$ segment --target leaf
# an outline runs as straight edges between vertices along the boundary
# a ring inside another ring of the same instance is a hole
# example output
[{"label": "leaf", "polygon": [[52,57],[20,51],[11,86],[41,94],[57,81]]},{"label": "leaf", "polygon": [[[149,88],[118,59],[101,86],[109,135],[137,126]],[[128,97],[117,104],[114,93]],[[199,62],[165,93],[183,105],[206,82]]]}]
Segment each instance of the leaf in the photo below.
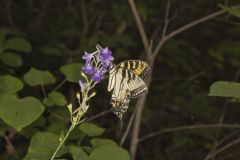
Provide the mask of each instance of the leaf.
[{"label": "leaf", "polygon": [[73,160],[89,160],[89,158],[87,154],[81,147],[72,145],[70,146],[69,147],[69,151],[72,155],[73,156]]},{"label": "leaf", "polygon": [[39,85],[50,84],[55,83],[56,80],[54,76],[48,71],[44,71],[33,68],[31,68],[24,76],[24,81],[30,85],[31,86],[35,86]]},{"label": "leaf", "polygon": [[79,127],[80,130],[85,134],[91,137],[102,135],[104,133],[105,129],[98,126],[94,124],[90,123],[82,123]]},{"label": "leaf", "polygon": [[233,8],[225,6],[221,4],[220,3],[219,7],[228,12],[230,12],[228,13],[234,16],[239,17],[240,17],[240,9],[238,8]]},{"label": "leaf", "polygon": [[24,127],[28,126],[38,118],[40,117],[44,110],[44,107],[39,100],[34,97],[26,97],[22,99],[18,99],[15,97],[14,97],[7,95],[4,95],[0,96],[0,118],[4,121],[9,125],[19,131]]},{"label": "leaf", "polygon": [[48,106],[54,106],[52,105],[62,106],[66,105],[67,102],[66,99],[62,93],[58,92],[53,92],[49,93],[47,98],[44,98],[43,103]]},{"label": "leaf", "polygon": [[4,47],[3,45],[4,49],[13,50],[25,52],[30,52],[32,49],[31,45],[26,39],[19,37],[15,37],[17,38],[13,38],[6,40],[5,39]]},{"label": "leaf", "polygon": [[[49,160],[57,147],[59,143],[59,137],[55,134],[47,132],[37,132],[32,138],[29,146],[27,155],[24,158],[24,160]],[[57,155],[57,156],[61,156],[62,154],[66,153],[66,148],[62,147],[61,147]]]},{"label": "leaf", "polygon": [[23,88],[23,84],[22,81],[10,75],[4,75],[0,76],[0,93],[15,93]]},{"label": "leaf", "polygon": [[89,157],[90,157],[90,160],[130,160],[130,159],[129,155],[127,151],[120,147],[109,145],[103,145],[101,146],[100,146],[94,149],[91,153]]},{"label": "leaf", "polygon": [[81,73],[80,75],[82,68],[82,64],[78,63],[71,63],[73,64],[68,64],[61,67],[60,70],[65,76],[67,81],[72,82],[78,82],[81,78]]},{"label": "leaf", "polygon": [[110,145],[117,146],[116,142],[113,141],[109,139],[99,138],[95,138],[90,141],[92,146],[94,147],[92,148],[95,148],[102,145]]},{"label": "leaf", "polygon": [[219,81],[214,83],[213,83],[210,88],[210,91],[209,96],[213,96],[230,97],[240,97],[240,83],[232,82],[223,81]]},{"label": "leaf", "polygon": [[0,54],[4,52],[2,52],[3,50],[3,44],[7,34],[11,33],[12,31],[10,29],[6,28],[1,28],[0,31]]},{"label": "leaf", "polygon": [[6,52],[2,54],[1,53],[0,58],[3,62],[5,64],[11,67],[18,67],[22,65],[22,60],[21,56],[18,55],[14,53],[8,52]]}]

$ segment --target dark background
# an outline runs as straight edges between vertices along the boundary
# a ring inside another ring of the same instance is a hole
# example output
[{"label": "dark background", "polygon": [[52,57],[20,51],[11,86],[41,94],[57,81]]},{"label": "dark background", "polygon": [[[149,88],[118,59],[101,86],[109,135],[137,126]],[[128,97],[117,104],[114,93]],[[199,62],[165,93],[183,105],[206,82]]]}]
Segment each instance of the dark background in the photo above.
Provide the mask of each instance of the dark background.
[{"label": "dark background", "polygon": [[[240,112],[239,103],[230,103],[225,99],[208,96],[209,88],[213,82],[220,80],[231,81],[239,81],[240,51],[240,25],[239,18],[225,13],[192,27],[167,40],[163,45],[154,60],[154,65],[151,69],[153,73],[149,90],[142,114],[139,138],[156,131],[169,128],[193,125],[206,125],[222,123],[227,124],[238,124]],[[129,59],[138,59],[147,60],[145,50],[131,9],[127,1],[117,0],[94,0],[90,1],[84,0],[0,0],[0,27],[11,30],[14,34],[23,37],[30,42],[32,49],[30,53],[15,52],[22,58],[22,65],[17,67],[8,66],[4,63],[0,62],[0,75],[10,74],[22,80],[24,75],[32,67],[42,70],[49,70],[57,80],[55,84],[45,86],[48,91],[57,86],[65,78],[58,70],[63,65],[70,63],[83,63],[81,58],[84,51],[94,51],[96,44],[107,46],[113,51],[114,64]],[[189,129],[164,133],[139,142],[136,156],[136,160],[203,160],[220,140],[228,136],[217,148],[221,148],[239,138],[239,130],[230,128],[206,128],[200,129]],[[236,5],[237,1],[209,0],[171,0],[169,15],[169,22],[166,35],[179,28],[195,20],[220,10],[219,4],[230,5]],[[148,40],[153,39],[153,50],[161,39],[165,21],[166,8],[168,1],[152,0],[136,0],[136,6],[144,26]],[[14,158],[6,148],[6,140],[1,137],[0,159],[21,159],[26,153],[32,135],[38,131],[47,131],[52,122],[48,120],[52,113],[61,113],[62,109],[51,107],[42,116],[47,122],[34,131],[28,136],[21,132],[15,133],[10,139],[13,146],[17,151],[18,158]],[[123,131],[119,127],[119,120],[110,112],[90,121],[106,129],[103,136],[119,142],[128,124],[130,117],[136,107],[136,100],[132,100],[129,111],[124,116]],[[107,77],[103,82],[97,85],[96,90],[98,94],[90,103],[90,109],[85,117],[89,117],[110,109],[109,101],[111,96],[107,91]],[[236,144],[216,155],[215,160],[240,160],[239,144]],[[75,94],[79,89],[77,83],[65,82],[58,91],[66,97],[67,101],[72,101]],[[24,83],[24,89],[17,93],[19,97],[34,96],[41,100],[45,97],[39,87],[31,87]],[[123,146],[126,150],[130,151],[131,134],[131,130]],[[52,132],[60,134],[61,126],[57,131]],[[9,135],[9,125],[5,135]],[[64,117],[68,117],[67,109]],[[3,126],[7,126],[4,122],[0,122]],[[83,144],[88,142],[84,140]],[[62,123],[60,119],[58,123]]]}]

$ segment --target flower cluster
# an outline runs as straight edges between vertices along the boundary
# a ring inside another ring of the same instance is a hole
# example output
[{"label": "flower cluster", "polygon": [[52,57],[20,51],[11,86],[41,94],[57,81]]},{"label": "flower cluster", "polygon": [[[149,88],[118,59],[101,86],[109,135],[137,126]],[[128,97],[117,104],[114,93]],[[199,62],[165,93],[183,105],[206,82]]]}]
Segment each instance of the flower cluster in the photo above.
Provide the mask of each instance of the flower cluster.
[{"label": "flower cluster", "polygon": [[[78,107],[74,107],[71,103],[67,106],[69,110],[71,118],[71,125],[67,133],[60,138],[60,142],[59,145],[52,156],[51,160],[53,160],[61,146],[63,145],[67,138],[69,134],[75,127],[77,125],[84,121],[82,118],[87,111],[89,107],[89,105],[88,101],[97,94],[93,91],[92,90],[98,82],[99,82],[103,79],[105,74],[111,65],[114,58],[111,51],[107,47],[105,48],[100,47],[102,46],[96,45],[97,51],[90,53],[86,52],[85,51],[83,56],[82,57],[85,62],[85,64],[82,68],[83,72],[81,73],[82,77],[86,80],[79,80],[79,85],[81,89],[81,92],[76,95],[78,103]],[[86,75],[90,75],[91,79],[90,77]]]},{"label": "flower cluster", "polygon": [[[82,57],[85,62],[84,66],[82,67],[82,71],[83,70],[81,74],[82,76],[85,80],[79,80],[79,85],[82,93],[78,93],[76,97],[77,97],[78,101],[78,107],[73,112],[72,104],[69,104],[68,107],[71,115],[71,119],[73,123],[79,123],[82,116],[83,115],[87,112],[89,106],[88,105],[87,101],[88,101],[97,94],[96,93],[91,91],[95,86],[95,85],[103,79],[105,74],[111,65],[114,58],[111,51],[107,47],[105,48],[100,47],[102,46],[96,45],[97,50],[91,53],[86,52],[85,51],[83,56]],[[88,76],[86,75],[90,75],[90,77]]]},{"label": "flower cluster", "polygon": [[85,74],[87,74],[91,75],[93,81],[99,82],[100,81],[104,78],[104,76],[108,69],[112,64],[112,62],[114,59],[113,55],[112,57],[112,52],[107,47],[105,48],[100,47],[102,46],[97,45],[96,47],[97,49],[98,50],[92,53],[84,52],[84,54],[82,57],[85,62],[85,64],[82,68]]}]

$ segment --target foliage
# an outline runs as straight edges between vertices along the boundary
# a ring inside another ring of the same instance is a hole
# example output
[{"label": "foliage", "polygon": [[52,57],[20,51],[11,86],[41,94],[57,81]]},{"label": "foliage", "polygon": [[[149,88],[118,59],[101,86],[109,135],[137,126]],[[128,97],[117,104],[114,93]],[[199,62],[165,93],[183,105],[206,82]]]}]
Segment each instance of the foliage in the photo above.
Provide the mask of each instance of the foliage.
[{"label": "foliage", "polygon": [[[66,134],[70,124],[70,119],[67,104],[72,103],[73,109],[77,104],[75,94],[80,91],[77,82],[82,78],[81,73],[83,62],[81,58],[85,50],[91,51],[97,43],[108,46],[112,49],[115,63],[128,59],[145,59],[144,49],[131,11],[127,2],[118,0],[113,2],[108,0],[81,1],[55,1],[51,0],[47,1],[16,1],[11,0],[0,2],[0,121],[0,159],[7,160],[50,159],[55,149]],[[226,13],[195,27],[188,29],[164,44],[155,61],[155,65],[152,69],[153,76],[142,118],[140,138],[160,129],[199,124],[214,124],[219,122],[222,114],[224,124],[238,124],[240,108],[239,69],[240,64],[239,25],[239,9],[229,7],[239,3],[235,1],[224,1],[217,0],[209,1],[195,0],[194,3],[176,0],[171,2],[170,13],[171,20],[168,27],[167,34],[187,23],[221,9],[227,12]],[[118,119],[111,113],[95,117],[95,115],[110,109],[109,100],[109,95],[106,90],[107,81],[105,79],[96,89],[97,95],[89,102],[90,108],[84,117],[86,122],[73,129],[68,139],[57,155],[57,159],[78,160],[128,160],[131,135],[128,135],[126,140],[122,147],[118,144],[122,137],[134,110],[135,101],[131,101],[130,108],[123,120],[123,129],[120,130]],[[234,129],[218,129],[201,128],[160,134],[140,142],[137,155],[137,160],[148,159],[175,160],[204,159],[209,152],[214,146],[214,142],[227,136],[232,136],[215,149],[219,149],[239,137],[233,135]],[[148,37],[152,39],[155,46],[161,35],[161,29],[163,28],[167,1],[152,0],[154,1],[136,1],[137,7],[143,21]],[[239,159],[239,155],[234,154],[239,151],[238,146],[223,151],[215,159]],[[228,108],[223,114],[224,107]]]}]

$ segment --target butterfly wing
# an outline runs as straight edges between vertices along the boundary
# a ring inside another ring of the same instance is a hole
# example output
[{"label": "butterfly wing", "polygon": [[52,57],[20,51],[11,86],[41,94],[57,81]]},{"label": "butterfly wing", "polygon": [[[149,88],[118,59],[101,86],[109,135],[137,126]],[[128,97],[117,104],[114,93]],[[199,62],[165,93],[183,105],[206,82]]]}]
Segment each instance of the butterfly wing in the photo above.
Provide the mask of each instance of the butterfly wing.
[{"label": "butterfly wing", "polygon": [[120,63],[118,66],[114,66],[110,68],[109,75],[108,92],[109,91],[113,90],[112,94],[111,103],[113,112],[120,118],[122,118],[123,113],[127,111],[129,104],[130,99],[132,98],[136,98],[145,93],[148,91],[146,84],[144,81],[146,75],[149,71],[150,67],[149,66],[146,62],[138,60],[128,60],[130,61],[125,61]]},{"label": "butterfly wing", "polygon": [[117,67],[120,68],[124,68],[132,72],[136,75],[143,79],[144,81],[149,73],[150,69],[150,68],[148,64],[144,61],[138,60],[126,60],[128,61],[124,61],[120,63]]},{"label": "butterfly wing", "polygon": [[114,65],[110,67],[109,71],[109,75],[108,88],[109,93],[116,85],[116,77],[117,69],[115,65]]},{"label": "butterfly wing", "polygon": [[142,95],[146,93],[147,93],[148,90],[146,84],[143,80],[142,78],[141,78],[137,75],[136,74],[129,70],[126,69],[124,70],[128,76],[125,77],[127,77],[125,81],[125,84],[127,84],[128,88],[131,93],[131,98],[137,98]]}]

